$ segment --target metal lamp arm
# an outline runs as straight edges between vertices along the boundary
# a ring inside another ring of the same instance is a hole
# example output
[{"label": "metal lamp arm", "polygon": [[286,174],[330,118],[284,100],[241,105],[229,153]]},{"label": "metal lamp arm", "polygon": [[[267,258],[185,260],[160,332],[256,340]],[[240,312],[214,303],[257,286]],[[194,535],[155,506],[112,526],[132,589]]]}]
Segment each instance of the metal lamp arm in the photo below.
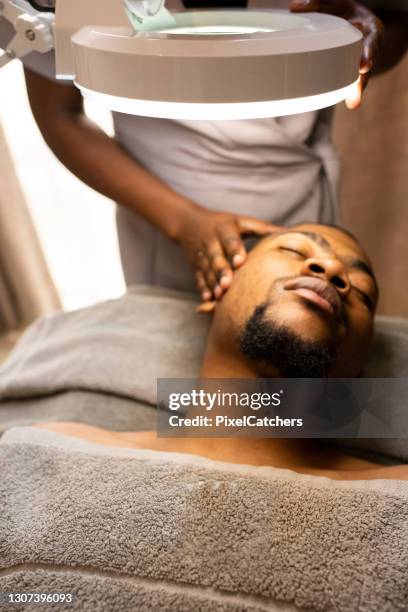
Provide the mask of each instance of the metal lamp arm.
[{"label": "metal lamp arm", "polygon": [[34,9],[40,12],[51,12],[55,13],[55,8],[56,0],[27,0],[31,5]]},{"label": "metal lamp arm", "polygon": [[53,25],[54,23],[54,14],[50,12],[38,12],[27,2],[23,0],[0,0],[0,17],[4,17],[7,21],[11,23],[15,30],[15,34],[5,50],[0,57],[0,67],[8,63],[15,58],[21,58],[34,51],[41,53],[45,53],[53,49],[54,45]]}]

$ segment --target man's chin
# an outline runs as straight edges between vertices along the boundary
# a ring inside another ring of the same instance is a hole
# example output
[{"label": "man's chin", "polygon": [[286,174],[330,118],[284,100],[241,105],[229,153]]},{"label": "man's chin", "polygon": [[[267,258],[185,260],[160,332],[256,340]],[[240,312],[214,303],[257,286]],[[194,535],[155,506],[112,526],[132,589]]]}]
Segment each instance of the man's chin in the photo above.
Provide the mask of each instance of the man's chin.
[{"label": "man's chin", "polygon": [[338,336],[335,330],[323,322],[311,319],[310,321],[285,321],[281,323],[281,327],[285,328],[288,332],[297,338],[302,342],[308,344],[319,345],[322,347],[328,347],[332,346]]}]

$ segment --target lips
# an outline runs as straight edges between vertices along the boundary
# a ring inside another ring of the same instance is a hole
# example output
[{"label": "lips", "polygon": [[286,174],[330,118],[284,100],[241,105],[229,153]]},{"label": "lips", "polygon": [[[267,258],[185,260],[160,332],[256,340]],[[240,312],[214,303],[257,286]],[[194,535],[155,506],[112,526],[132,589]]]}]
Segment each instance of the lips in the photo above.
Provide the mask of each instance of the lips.
[{"label": "lips", "polygon": [[335,317],[339,322],[344,322],[345,316],[344,306],[341,298],[335,288],[328,282],[315,277],[302,276],[285,283],[283,287],[285,290],[292,291],[303,298],[312,303],[328,314]]}]

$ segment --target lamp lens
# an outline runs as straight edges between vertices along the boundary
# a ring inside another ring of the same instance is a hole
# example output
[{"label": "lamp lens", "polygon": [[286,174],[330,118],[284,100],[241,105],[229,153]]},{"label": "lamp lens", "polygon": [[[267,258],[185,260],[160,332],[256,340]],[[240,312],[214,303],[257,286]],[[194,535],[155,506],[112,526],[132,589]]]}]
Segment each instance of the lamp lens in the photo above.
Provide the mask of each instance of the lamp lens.
[{"label": "lamp lens", "polygon": [[192,35],[197,35],[201,36],[210,35],[228,35],[251,34],[262,32],[271,32],[276,31],[271,28],[266,28],[249,26],[233,25],[217,25],[212,25],[195,26],[181,27],[175,27],[158,30],[160,33]]}]

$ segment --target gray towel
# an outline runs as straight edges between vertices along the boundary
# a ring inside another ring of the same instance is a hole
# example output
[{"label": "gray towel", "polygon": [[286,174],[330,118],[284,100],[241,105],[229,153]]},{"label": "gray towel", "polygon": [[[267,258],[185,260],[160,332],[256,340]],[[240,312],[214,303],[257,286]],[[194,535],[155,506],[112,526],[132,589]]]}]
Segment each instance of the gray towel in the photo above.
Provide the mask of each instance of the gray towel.
[{"label": "gray towel", "polygon": [[[0,443],[2,483],[0,499],[0,591],[75,593],[72,610],[119,612],[152,611],[253,612],[302,609],[347,612],[401,612],[408,609],[408,482],[383,480],[342,482],[266,467],[239,466],[188,455],[141,450],[111,448],[33,428],[14,428],[5,433]],[[69,607],[41,605],[41,612]],[[3,606],[2,610],[25,609]]]},{"label": "gray towel", "polygon": [[11,427],[38,423],[55,422],[78,422],[92,425],[115,431],[148,431],[156,428],[156,409],[142,402],[105,393],[99,393],[92,391],[82,391],[70,390],[63,392],[37,397],[29,397],[17,400],[0,402],[0,436],[3,431]]},{"label": "gray towel", "polygon": [[152,287],[140,287],[134,292],[130,292],[121,298],[100,303],[77,311],[48,316],[34,323],[26,332],[0,370],[0,400],[12,400],[44,396],[71,390],[83,390],[104,394],[109,394],[155,405],[156,401],[156,381],[158,377],[167,378],[177,377],[181,374],[187,378],[196,377],[201,361],[210,317],[195,313],[196,303],[189,294]]}]

